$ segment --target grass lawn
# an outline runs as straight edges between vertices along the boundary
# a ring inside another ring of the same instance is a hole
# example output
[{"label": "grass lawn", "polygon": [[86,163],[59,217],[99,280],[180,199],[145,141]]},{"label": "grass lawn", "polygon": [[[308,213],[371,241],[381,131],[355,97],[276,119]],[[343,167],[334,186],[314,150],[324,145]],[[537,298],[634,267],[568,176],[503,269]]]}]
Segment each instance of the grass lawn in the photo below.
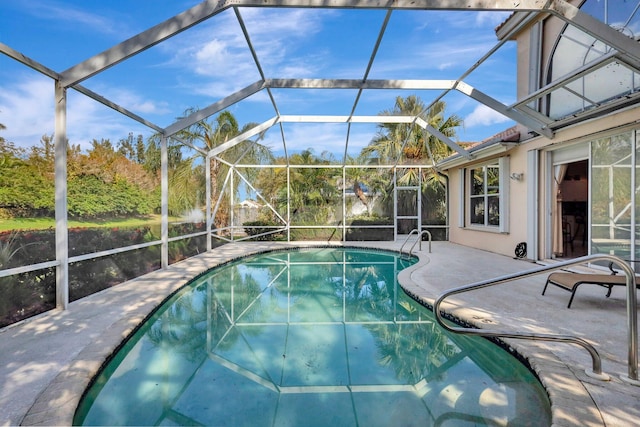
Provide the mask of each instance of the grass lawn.
[{"label": "grass lawn", "polygon": [[[81,227],[108,227],[112,228],[117,227],[133,227],[160,224],[161,220],[161,215],[152,215],[143,217],[118,218],[95,220],[68,220],[68,228]],[[55,220],[52,218],[14,218],[12,219],[0,219],[0,232],[12,230],[35,230],[51,228],[55,227]],[[169,218],[170,223],[176,218]]]}]

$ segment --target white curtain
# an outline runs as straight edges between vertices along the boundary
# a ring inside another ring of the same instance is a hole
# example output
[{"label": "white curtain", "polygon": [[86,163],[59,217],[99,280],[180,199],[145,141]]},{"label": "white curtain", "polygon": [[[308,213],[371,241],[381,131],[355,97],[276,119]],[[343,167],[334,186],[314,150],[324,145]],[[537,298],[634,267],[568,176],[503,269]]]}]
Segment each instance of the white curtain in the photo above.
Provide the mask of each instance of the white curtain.
[{"label": "white curtain", "polygon": [[561,255],[564,253],[563,242],[563,229],[562,218],[563,214],[562,209],[562,196],[560,188],[562,182],[565,176],[568,166],[568,164],[561,164],[554,167],[554,172],[553,193],[555,201],[552,204],[553,244],[553,253],[556,255]]}]

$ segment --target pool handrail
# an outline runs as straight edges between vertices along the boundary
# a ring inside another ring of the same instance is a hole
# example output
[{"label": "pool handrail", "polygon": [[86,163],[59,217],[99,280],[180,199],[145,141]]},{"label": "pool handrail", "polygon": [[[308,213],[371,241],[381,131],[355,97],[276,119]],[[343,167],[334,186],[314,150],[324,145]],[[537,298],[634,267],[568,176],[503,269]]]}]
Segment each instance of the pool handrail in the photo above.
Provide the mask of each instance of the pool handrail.
[{"label": "pool handrail", "polygon": [[416,243],[420,242],[419,250],[423,250],[421,248],[422,235],[426,233],[428,233],[429,239],[429,253],[431,253],[431,234],[428,230],[424,230],[420,232],[417,228],[410,231],[410,232],[405,239],[399,250],[399,254],[402,255],[402,251],[404,247],[407,243],[410,238],[413,234],[418,234],[419,232],[418,239],[418,240],[414,243],[410,249],[409,254],[410,256],[415,245]]},{"label": "pool handrail", "polygon": [[627,302],[628,350],[628,377],[620,376],[623,381],[633,385],[640,386],[638,378],[637,315],[637,299],[635,283],[635,273],[624,260],[616,256],[604,254],[593,254],[550,265],[477,282],[451,289],[440,295],[433,304],[433,310],[436,320],[448,332],[489,337],[500,337],[505,338],[568,342],[580,345],[588,351],[592,359],[592,371],[585,370],[586,374],[593,378],[604,380],[610,379],[608,375],[602,372],[601,358],[595,347],[585,340],[576,336],[502,331],[450,326],[444,321],[440,307],[443,301],[450,296],[473,290],[489,287],[559,269],[597,261],[608,261],[620,267],[626,276]]},{"label": "pool handrail", "polygon": [[418,238],[419,239],[415,241],[411,247],[409,251],[409,256],[411,256],[416,244],[419,243],[419,248],[420,252],[422,250],[421,245],[422,241],[422,237],[425,233],[428,235],[429,249],[429,253],[431,253],[431,249],[432,237],[431,233],[427,230],[423,230],[419,233]]}]

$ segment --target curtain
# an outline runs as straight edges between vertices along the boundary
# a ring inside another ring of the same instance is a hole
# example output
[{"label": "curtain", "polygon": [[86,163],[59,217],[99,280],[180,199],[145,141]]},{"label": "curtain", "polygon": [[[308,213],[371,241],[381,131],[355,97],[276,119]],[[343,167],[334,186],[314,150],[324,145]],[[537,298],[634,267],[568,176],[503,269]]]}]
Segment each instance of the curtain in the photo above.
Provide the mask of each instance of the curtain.
[{"label": "curtain", "polygon": [[561,164],[554,167],[553,197],[552,204],[552,217],[553,253],[556,255],[561,255],[564,253],[563,242],[563,229],[562,218],[563,214],[562,209],[562,196],[560,187],[566,173],[569,164]]}]

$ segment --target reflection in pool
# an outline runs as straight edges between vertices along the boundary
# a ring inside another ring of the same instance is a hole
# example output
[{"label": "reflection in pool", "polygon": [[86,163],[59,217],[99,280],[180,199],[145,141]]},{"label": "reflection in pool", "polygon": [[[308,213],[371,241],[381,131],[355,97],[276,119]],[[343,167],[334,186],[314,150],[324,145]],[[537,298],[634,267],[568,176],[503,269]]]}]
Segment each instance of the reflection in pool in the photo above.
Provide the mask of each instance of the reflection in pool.
[{"label": "reflection in pool", "polygon": [[531,372],[511,355],[486,339],[445,334],[435,323],[431,312],[410,299],[396,284],[397,272],[413,263],[390,252],[356,249],[330,248],[267,253],[247,258],[211,270],[174,295],[130,338],[99,375],[82,400],[73,424],[98,425],[334,426],[487,425],[550,425],[549,401],[543,388]]}]

